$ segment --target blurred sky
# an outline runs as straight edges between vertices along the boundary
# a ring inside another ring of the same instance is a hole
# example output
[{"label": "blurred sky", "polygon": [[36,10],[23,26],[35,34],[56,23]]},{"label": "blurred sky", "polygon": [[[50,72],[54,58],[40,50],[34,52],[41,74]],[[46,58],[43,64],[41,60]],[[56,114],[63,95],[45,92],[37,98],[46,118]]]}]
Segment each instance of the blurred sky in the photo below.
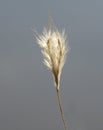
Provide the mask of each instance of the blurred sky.
[{"label": "blurred sky", "polygon": [[68,37],[69,43],[71,49],[68,55],[67,60],[62,73],[61,80],[61,97],[64,111],[67,121],[70,130],[103,130],[103,0],[0,0],[0,130],[41,130],[39,129],[48,130],[63,130],[63,127],[61,119],[55,90],[51,73],[47,69],[42,63],[43,59],[38,46],[32,32],[31,27],[41,33],[44,26],[46,26],[48,22],[49,14],[53,17],[54,21],[59,29],[65,28]]}]

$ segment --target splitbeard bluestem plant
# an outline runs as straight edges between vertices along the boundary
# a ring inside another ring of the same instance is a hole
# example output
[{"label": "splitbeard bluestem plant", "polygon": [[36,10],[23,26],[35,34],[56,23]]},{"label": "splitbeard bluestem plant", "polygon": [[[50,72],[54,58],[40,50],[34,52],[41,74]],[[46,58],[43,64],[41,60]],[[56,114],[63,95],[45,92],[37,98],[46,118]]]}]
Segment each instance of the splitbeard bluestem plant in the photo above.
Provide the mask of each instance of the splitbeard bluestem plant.
[{"label": "splitbeard bluestem plant", "polygon": [[66,58],[67,51],[70,49],[67,50],[67,41],[65,33],[65,31],[63,31],[60,33],[56,27],[53,27],[52,29],[51,25],[49,28],[44,28],[43,33],[40,35],[36,33],[36,38],[37,42],[39,45],[41,49],[41,51],[44,57],[44,64],[49,68],[53,75],[54,79],[55,86],[57,94],[59,107],[60,108],[61,116],[63,122],[64,128],[66,130],[68,129],[67,126],[64,116],[63,109],[62,111],[62,106],[60,98],[60,80],[61,74]]}]

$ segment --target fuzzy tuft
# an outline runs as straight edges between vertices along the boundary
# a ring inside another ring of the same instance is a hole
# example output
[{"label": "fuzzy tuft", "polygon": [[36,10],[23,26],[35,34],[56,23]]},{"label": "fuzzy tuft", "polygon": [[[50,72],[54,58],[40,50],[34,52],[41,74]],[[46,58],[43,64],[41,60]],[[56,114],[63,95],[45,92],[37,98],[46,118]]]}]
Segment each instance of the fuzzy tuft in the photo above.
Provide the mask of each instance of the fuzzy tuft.
[{"label": "fuzzy tuft", "polygon": [[66,42],[66,38],[65,31],[62,31],[62,33],[59,32],[58,29],[53,29],[55,30],[49,29],[47,30],[45,27],[44,30],[42,34],[40,35],[37,34],[36,36],[37,42],[42,49],[42,53],[44,57],[44,64],[52,71],[55,81],[55,85],[59,91],[59,86],[60,78],[62,70],[63,67],[65,62],[67,50]]}]

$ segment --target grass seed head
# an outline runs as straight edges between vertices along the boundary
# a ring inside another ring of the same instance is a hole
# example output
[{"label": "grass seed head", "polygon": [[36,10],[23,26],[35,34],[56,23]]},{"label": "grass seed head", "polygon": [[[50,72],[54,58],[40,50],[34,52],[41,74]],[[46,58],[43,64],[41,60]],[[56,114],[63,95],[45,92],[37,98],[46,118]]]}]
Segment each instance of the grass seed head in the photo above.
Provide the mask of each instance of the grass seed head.
[{"label": "grass seed head", "polygon": [[57,28],[51,29],[52,28],[48,28],[50,29],[44,28],[43,33],[41,35],[37,34],[36,36],[37,42],[41,48],[42,53],[44,57],[44,64],[50,69],[53,74],[55,81],[55,85],[58,90],[59,90],[60,77],[61,75],[62,69],[64,65],[66,57],[67,49],[66,42],[66,38],[65,31],[63,31],[60,33]]}]

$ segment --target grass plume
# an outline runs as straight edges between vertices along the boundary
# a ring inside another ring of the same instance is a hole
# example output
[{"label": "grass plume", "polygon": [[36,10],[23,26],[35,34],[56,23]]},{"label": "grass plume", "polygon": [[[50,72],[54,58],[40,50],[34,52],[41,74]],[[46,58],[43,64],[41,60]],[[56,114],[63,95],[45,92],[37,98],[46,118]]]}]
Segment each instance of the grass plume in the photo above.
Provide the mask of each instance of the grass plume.
[{"label": "grass plume", "polygon": [[63,31],[60,33],[56,27],[53,27],[52,29],[51,25],[49,28],[44,28],[43,33],[39,35],[39,34],[36,33],[36,38],[37,42],[41,48],[41,51],[44,57],[44,63],[51,71],[53,75],[54,79],[55,86],[57,94],[59,107],[60,109],[62,120],[64,125],[64,129],[67,130],[67,127],[66,122],[64,116],[63,109],[62,111],[62,106],[60,98],[60,80],[62,69],[64,65],[66,58],[67,49],[66,42],[66,38],[65,31]]}]

